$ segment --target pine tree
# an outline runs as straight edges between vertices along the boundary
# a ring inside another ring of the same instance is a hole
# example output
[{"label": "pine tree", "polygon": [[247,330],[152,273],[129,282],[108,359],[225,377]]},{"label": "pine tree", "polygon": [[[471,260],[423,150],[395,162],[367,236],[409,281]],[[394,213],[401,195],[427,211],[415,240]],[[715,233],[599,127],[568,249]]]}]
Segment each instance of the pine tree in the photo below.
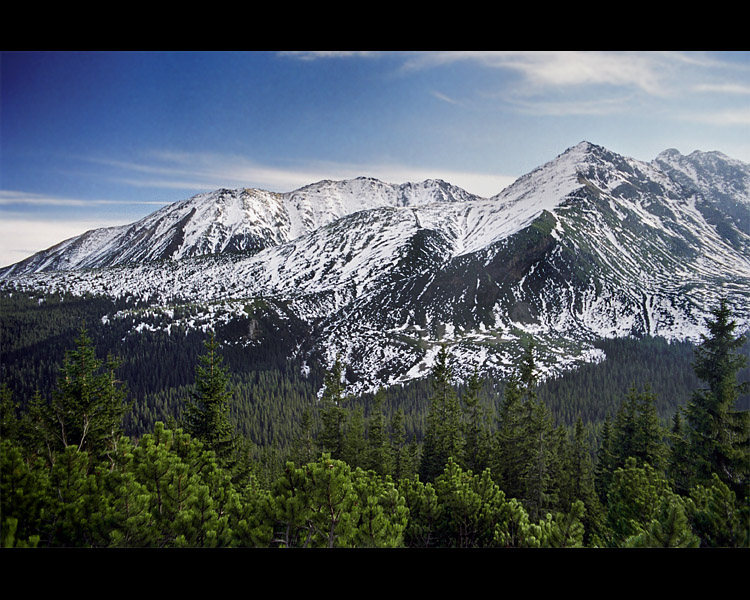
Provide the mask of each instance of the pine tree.
[{"label": "pine tree", "polygon": [[232,425],[229,420],[229,404],[233,394],[229,387],[229,377],[227,369],[223,365],[223,360],[219,352],[219,347],[213,332],[205,343],[206,353],[199,357],[199,362],[195,370],[195,382],[191,397],[185,408],[184,422],[186,432],[199,440],[215,452],[222,465],[229,462],[235,446],[235,439]]},{"label": "pine tree", "polygon": [[691,528],[682,502],[678,496],[672,496],[661,502],[657,515],[641,533],[627,539],[623,545],[629,547],[674,548],[694,548],[699,546],[700,541]]},{"label": "pine tree", "polygon": [[375,395],[373,407],[368,420],[367,453],[366,468],[372,470],[381,475],[387,475],[391,474],[393,467],[393,458],[391,452],[391,447],[387,437],[383,412],[383,405],[385,394],[383,389],[379,388]]},{"label": "pine tree", "polygon": [[348,464],[353,469],[365,466],[367,458],[366,454],[367,446],[366,447],[364,415],[362,406],[358,406],[350,412],[348,427],[344,439],[344,445],[342,451],[342,460]]},{"label": "pine tree", "polygon": [[612,428],[610,419],[607,417],[604,422],[602,428],[600,445],[596,454],[595,477],[595,487],[600,500],[604,504],[606,504],[607,496],[615,468],[615,459],[612,450]]},{"label": "pine tree", "polygon": [[67,352],[49,405],[36,401],[36,415],[37,425],[45,429],[41,435],[54,451],[72,446],[82,451],[86,451],[98,458],[113,449],[122,434],[122,420],[128,408],[125,403],[126,390],[123,384],[115,378],[114,372],[118,365],[110,356],[106,364],[96,358],[95,350],[86,330],[82,325],[76,343],[76,349]]},{"label": "pine tree", "polygon": [[414,445],[407,444],[404,414],[403,409],[399,408],[392,415],[390,426],[390,432],[391,440],[389,453],[392,458],[392,477],[397,482],[405,478],[409,478],[416,474],[416,465],[415,455],[413,451]]},{"label": "pine tree", "polygon": [[523,442],[522,449],[524,460],[521,482],[523,487],[523,499],[532,520],[540,518],[544,511],[549,510],[557,501],[553,472],[555,439],[553,426],[551,417],[544,402],[530,400],[524,405],[527,411],[523,431]]},{"label": "pine tree", "polygon": [[432,381],[433,391],[430,401],[430,410],[428,415],[423,448],[422,460],[420,466],[420,477],[427,482],[434,481],[443,471],[450,457],[459,457],[462,449],[462,440],[460,424],[460,403],[451,382],[452,373],[448,363],[448,354],[447,349],[443,344],[438,354],[432,373]]},{"label": "pine tree", "polygon": [[612,449],[614,468],[623,466],[627,458],[633,456],[639,464],[648,463],[658,470],[663,470],[666,449],[663,443],[664,432],[659,424],[655,406],[655,396],[648,385],[644,391],[638,392],[635,387],[631,388],[623,404],[617,414],[612,433]]},{"label": "pine tree", "polygon": [[498,424],[491,467],[504,491],[509,497],[519,499],[523,497],[524,493],[522,482],[522,475],[524,468],[524,462],[523,443],[524,439],[523,426],[523,407],[522,400],[523,394],[517,376],[512,376],[503,391],[503,397],[498,412]]},{"label": "pine tree", "polygon": [[707,320],[709,336],[702,336],[702,344],[697,348],[693,367],[697,376],[709,386],[705,389],[696,390],[686,408],[686,416],[688,428],[689,451],[697,483],[710,482],[713,472],[740,497],[746,497],[750,492],[750,412],[736,410],[736,402],[740,394],[748,392],[750,382],[737,383],[737,374],[747,363],[747,358],[737,352],[744,343],[745,337],[735,337],[736,321],[732,320],[731,311],[724,298],[712,313],[714,318]]},{"label": "pine tree", "polygon": [[342,459],[344,448],[345,433],[344,428],[347,418],[347,412],[343,405],[345,400],[342,380],[343,366],[338,356],[332,368],[325,376],[323,393],[321,399],[321,406],[322,430],[318,436],[318,444],[321,452],[329,454],[332,459],[337,460]]},{"label": "pine tree", "polygon": [[464,413],[462,425],[464,441],[462,458],[460,462],[462,467],[476,473],[481,473],[489,464],[489,433],[485,424],[485,412],[480,401],[480,394],[483,383],[476,368],[468,382],[468,388],[462,399]]},{"label": "pine tree", "polygon": [[688,459],[688,444],[681,415],[681,411],[677,410],[673,415],[672,426],[668,435],[670,443],[667,465],[667,474],[671,485],[675,492],[682,496],[686,495],[689,491],[692,474],[689,460]]}]

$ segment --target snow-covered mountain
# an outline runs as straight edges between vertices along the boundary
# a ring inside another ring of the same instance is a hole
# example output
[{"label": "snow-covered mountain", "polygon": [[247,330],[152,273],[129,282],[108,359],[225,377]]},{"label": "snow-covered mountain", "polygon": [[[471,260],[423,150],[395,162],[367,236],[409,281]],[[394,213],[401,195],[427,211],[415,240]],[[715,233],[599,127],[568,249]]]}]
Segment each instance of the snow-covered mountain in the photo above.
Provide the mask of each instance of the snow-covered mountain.
[{"label": "snow-covered mountain", "polygon": [[416,206],[437,202],[456,202],[473,201],[476,197],[439,179],[393,186],[371,178],[361,178],[339,182],[325,180],[286,194],[281,194],[255,189],[219,190],[194,196],[188,199],[165,207],[130,225],[92,230],[70,239],[0,271],[0,277],[48,271],[94,268],[222,253],[252,254],[262,249],[289,241],[354,212],[365,209],[393,206]]},{"label": "snow-covered mountain", "polygon": [[[140,312],[145,327],[153,314],[183,302],[204,303],[206,320],[263,319],[263,313],[307,324],[297,352],[318,352],[330,363],[338,354],[349,365],[353,389],[403,382],[426,375],[440,344],[449,344],[458,374],[466,377],[477,365],[486,373],[503,374],[513,366],[522,340],[532,335],[540,348],[540,362],[549,374],[582,362],[603,358],[591,343],[600,337],[659,335],[671,339],[694,339],[701,333],[705,317],[721,294],[733,305],[743,328],[750,326],[750,166],[714,152],[683,155],[668,149],[649,164],[623,157],[585,141],[524,176],[492,198],[478,198],[440,181],[395,186],[370,179],[318,183],[285,195],[247,190],[202,195],[166,208],[115,234],[90,232],[89,238],[107,240],[85,252],[83,235],[0,273],[5,288],[101,293],[152,304],[152,313]],[[84,270],[74,266],[114,266]]]}]

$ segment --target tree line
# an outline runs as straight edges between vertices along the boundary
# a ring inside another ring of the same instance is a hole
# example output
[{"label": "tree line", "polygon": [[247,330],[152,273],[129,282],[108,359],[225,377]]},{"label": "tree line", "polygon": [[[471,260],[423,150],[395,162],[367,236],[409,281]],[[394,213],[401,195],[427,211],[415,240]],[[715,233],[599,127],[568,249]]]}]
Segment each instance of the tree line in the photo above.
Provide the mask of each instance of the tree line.
[{"label": "tree line", "polygon": [[284,448],[257,447],[231,423],[230,408],[233,391],[230,374],[214,335],[206,340],[184,408],[137,439],[124,434],[123,423],[128,411],[126,384],[117,378],[117,361],[98,359],[87,331],[82,327],[74,350],[67,352],[53,391],[47,398],[38,392],[22,409],[4,384],[1,396],[0,538],[4,546],[265,547],[743,547],[750,545],[750,413],[737,407],[738,398],[749,390],[737,378],[747,361],[730,311],[723,299],[706,324],[709,332],[695,352],[694,373],[704,385],[694,390],[688,405],[674,413],[670,426],[665,428],[657,415],[657,394],[647,385],[633,385],[614,416],[606,419],[596,437],[579,417],[573,425],[554,424],[549,408],[540,397],[534,342],[528,343],[520,363],[494,406],[480,401],[485,383],[476,372],[460,392],[453,384],[448,349],[442,346],[433,369],[423,436],[408,435],[402,408],[385,414],[386,391],[376,393],[369,411],[345,394],[342,362],[338,359],[325,377],[320,402],[301,413],[292,444]]}]

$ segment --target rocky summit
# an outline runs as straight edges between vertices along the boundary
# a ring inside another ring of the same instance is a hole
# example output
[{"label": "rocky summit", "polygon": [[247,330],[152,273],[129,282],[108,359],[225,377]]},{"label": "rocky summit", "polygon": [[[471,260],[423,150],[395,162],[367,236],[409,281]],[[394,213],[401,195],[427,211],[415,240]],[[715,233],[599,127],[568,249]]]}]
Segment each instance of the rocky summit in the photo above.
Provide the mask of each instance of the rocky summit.
[{"label": "rocky summit", "polygon": [[[427,375],[440,345],[448,344],[457,376],[465,379],[476,367],[485,374],[502,375],[511,368],[525,339],[534,338],[543,373],[556,374],[583,362],[605,358],[593,344],[597,339],[630,336],[659,336],[672,340],[699,339],[706,316],[722,296],[728,299],[744,331],[750,327],[750,166],[716,152],[694,152],[686,156],[668,149],[646,164],[584,141],[522,177],[492,198],[480,198],[440,180],[393,185],[370,178],[315,183],[286,194],[251,189],[219,190],[167,206],[131,225],[87,232],[0,271],[0,284],[4,289],[102,295],[125,300],[134,308],[102,316],[102,320],[133,319],[132,336],[146,328],[211,327],[234,321],[249,332],[232,343],[252,345],[283,327],[293,332],[289,356],[317,356],[330,366],[337,355],[349,366],[348,381],[353,391],[407,382]],[[188,322],[175,307],[187,304],[199,307],[199,317],[192,311]],[[271,320],[275,327],[255,327]]]}]

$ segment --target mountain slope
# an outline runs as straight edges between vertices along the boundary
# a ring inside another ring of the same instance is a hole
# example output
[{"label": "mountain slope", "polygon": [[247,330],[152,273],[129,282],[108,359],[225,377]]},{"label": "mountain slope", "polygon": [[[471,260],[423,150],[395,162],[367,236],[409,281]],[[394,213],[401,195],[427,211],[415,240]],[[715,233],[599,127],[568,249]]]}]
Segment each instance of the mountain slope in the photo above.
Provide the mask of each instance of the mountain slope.
[{"label": "mountain slope", "polygon": [[[157,307],[184,302],[202,302],[208,314],[221,299],[225,318],[243,319],[260,298],[267,313],[280,320],[287,313],[307,324],[305,339],[298,342],[298,352],[321,354],[329,365],[338,354],[349,366],[353,390],[403,382],[426,375],[440,344],[449,343],[458,375],[465,378],[477,365],[487,374],[504,375],[514,364],[524,338],[532,335],[540,347],[539,361],[546,373],[555,374],[578,363],[603,358],[592,342],[603,337],[657,335],[672,339],[696,339],[719,293],[727,296],[745,329],[750,323],[750,234],[743,216],[750,205],[750,166],[719,155],[662,153],[651,164],[633,160],[584,141],[531,172],[491,199],[479,199],[439,181],[395,186],[364,178],[343,182],[322,182],[286,195],[267,195],[267,212],[233,222],[253,222],[255,235],[264,241],[242,254],[205,252],[221,246],[198,244],[197,239],[233,239],[228,235],[210,237],[212,220],[204,220],[200,237],[183,225],[183,248],[194,248],[179,260],[142,262],[103,269],[4,275],[6,288],[90,292],[134,299]],[[171,215],[164,208],[156,222],[189,223],[188,201]]]},{"label": "mountain slope", "polygon": [[97,268],[167,259],[177,260],[190,257],[224,253],[252,254],[262,249],[289,241],[354,212],[372,208],[394,206],[417,206],[434,202],[467,202],[478,198],[441,180],[395,185],[364,177],[341,182],[321,181],[287,194],[282,194],[253,189],[221,190],[197,195],[159,210],[130,225],[92,230],[70,239],[0,271],[0,278],[38,272]]}]

